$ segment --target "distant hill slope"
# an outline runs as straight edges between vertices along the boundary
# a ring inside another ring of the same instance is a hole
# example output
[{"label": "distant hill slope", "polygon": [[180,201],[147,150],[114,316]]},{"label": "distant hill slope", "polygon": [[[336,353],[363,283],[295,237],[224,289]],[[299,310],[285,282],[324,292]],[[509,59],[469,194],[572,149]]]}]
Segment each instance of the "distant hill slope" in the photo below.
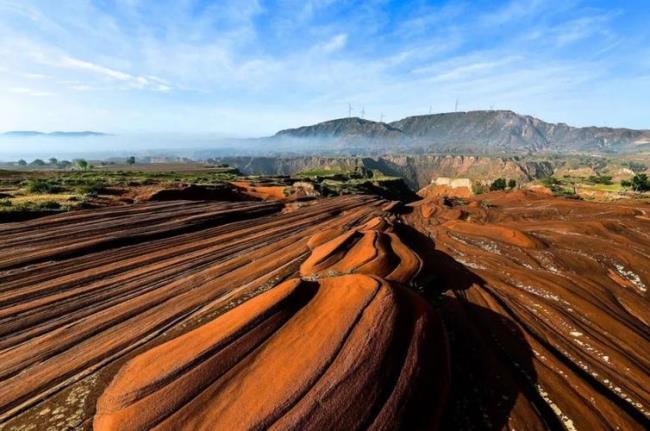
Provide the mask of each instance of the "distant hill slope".
[{"label": "distant hill slope", "polygon": [[326,121],[315,125],[283,130],[277,133],[276,136],[286,136],[302,138],[327,138],[352,137],[375,138],[398,138],[403,137],[403,132],[389,124],[381,122],[376,122],[355,117]]},{"label": "distant hill slope", "polygon": [[11,137],[68,137],[81,137],[104,136],[108,136],[107,134],[98,132],[90,131],[74,131],[70,132],[58,131],[48,133],[36,131],[9,131],[0,134],[0,136]]},{"label": "distant hill slope", "polygon": [[352,118],[333,120],[315,125],[280,131],[276,136],[300,138],[322,138],[351,140],[362,138],[378,142],[391,141],[407,142],[414,147],[435,151],[453,153],[522,153],[549,152],[569,153],[590,152],[610,153],[615,152],[634,152],[641,149],[650,150],[650,130],[636,130],[620,128],[592,127],[577,128],[561,123],[548,123],[534,117],[500,110],[498,111],[477,111],[448,113],[408,117],[392,123],[384,123]]}]

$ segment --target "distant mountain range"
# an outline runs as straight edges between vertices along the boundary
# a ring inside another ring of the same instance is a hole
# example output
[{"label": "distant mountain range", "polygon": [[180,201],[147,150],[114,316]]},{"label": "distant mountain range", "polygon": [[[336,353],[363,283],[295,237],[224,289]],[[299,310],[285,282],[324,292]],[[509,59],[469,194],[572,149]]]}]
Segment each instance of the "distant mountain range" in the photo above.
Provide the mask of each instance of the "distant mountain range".
[{"label": "distant mountain range", "polygon": [[471,153],[482,154],[535,153],[539,152],[560,153],[616,153],[650,151],[650,130],[637,130],[621,128],[595,127],[573,127],[563,123],[549,123],[533,117],[505,110],[446,113],[408,117],[391,123],[376,122],[353,117],[328,121],[314,125],[284,130],[277,133],[274,138],[320,139],[357,144],[362,141],[369,145],[376,143],[382,146],[393,142],[400,148],[409,147],[432,152],[463,154]]},{"label": "distant mountain range", "polygon": [[98,132],[90,131],[76,131],[68,132],[58,131],[46,133],[47,132],[31,131],[8,131],[0,134],[0,136],[11,137],[49,137],[58,138],[89,137],[108,136],[108,134]]}]

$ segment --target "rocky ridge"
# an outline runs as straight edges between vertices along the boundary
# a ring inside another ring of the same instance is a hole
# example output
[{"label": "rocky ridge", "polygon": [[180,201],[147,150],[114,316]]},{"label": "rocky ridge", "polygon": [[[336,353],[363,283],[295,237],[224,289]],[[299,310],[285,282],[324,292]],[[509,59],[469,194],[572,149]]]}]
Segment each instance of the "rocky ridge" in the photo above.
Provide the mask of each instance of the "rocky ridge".
[{"label": "rocky ridge", "polygon": [[347,118],[328,121],[314,125],[280,131],[274,137],[279,138],[346,140],[353,142],[359,139],[367,140],[371,150],[373,144],[385,148],[387,142],[399,143],[401,148],[417,149],[437,153],[466,154],[532,154],[540,152],[557,153],[606,153],[633,152],[650,149],[650,130],[639,130],[603,127],[573,127],[563,123],[549,123],[534,117],[504,110],[459,112],[414,116],[390,123],[375,122],[358,118]]}]

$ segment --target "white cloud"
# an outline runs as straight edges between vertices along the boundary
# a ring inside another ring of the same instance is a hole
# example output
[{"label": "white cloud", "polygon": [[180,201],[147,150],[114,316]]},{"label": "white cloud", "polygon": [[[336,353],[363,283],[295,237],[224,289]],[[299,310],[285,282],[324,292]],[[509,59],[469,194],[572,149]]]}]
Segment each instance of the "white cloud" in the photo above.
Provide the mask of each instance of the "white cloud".
[{"label": "white cloud", "polygon": [[92,72],[110,79],[125,82],[132,88],[145,89],[150,89],[165,92],[172,89],[171,85],[162,79],[151,76],[139,76],[133,75],[86,61],[66,56],[62,58],[57,64],[61,67],[82,70]]},{"label": "white cloud", "polygon": [[14,87],[7,90],[12,93],[36,97],[42,97],[53,96],[56,94],[51,92],[45,91],[35,90],[30,88],[24,87]]},{"label": "white cloud", "polygon": [[25,74],[26,79],[27,78],[37,80],[44,79],[48,78],[48,75],[41,74],[35,73],[29,73]]},{"label": "white cloud", "polygon": [[329,54],[340,50],[344,48],[347,42],[348,37],[347,34],[342,33],[336,35],[326,42],[320,48],[323,52]]},{"label": "white cloud", "polygon": [[[370,2],[338,2],[331,0],[281,0],[272,7],[258,0],[226,0],[217,2],[121,0],[108,9],[86,0],[68,0],[64,2],[0,0],[0,89],[6,89],[2,108],[20,104],[24,122],[79,121],[79,127],[109,130],[121,127],[200,129],[250,135],[270,133],[277,129],[345,114],[348,102],[365,107],[369,117],[378,118],[381,112],[391,119],[433,109],[450,111],[457,96],[464,106],[516,108],[532,114],[548,113],[553,102],[608,83],[616,67],[638,76],[650,74],[649,56],[633,45],[634,56],[610,16],[595,7],[582,8],[577,0],[547,1],[514,0],[500,3],[488,11],[465,1],[434,8],[421,1],[391,17],[382,0]],[[7,122],[22,119],[15,113],[0,118],[3,126],[16,128]],[[60,98],[35,99],[24,96],[65,95],[65,103],[59,104]],[[623,119],[639,106],[618,110],[613,114]],[[588,40],[594,47],[575,51],[579,42]],[[636,79],[637,93],[650,96]],[[221,112],[221,122],[214,122],[214,112]]]},{"label": "white cloud", "polygon": [[80,91],[80,92],[93,90],[93,87],[89,86],[90,85],[78,84],[72,84],[74,85],[70,85],[69,89],[70,88],[76,91]]},{"label": "white cloud", "polygon": [[489,13],[483,16],[480,21],[485,25],[490,26],[499,26],[507,23],[511,24],[523,19],[533,16],[545,7],[555,7],[555,5],[551,5],[552,2],[543,0],[510,0],[506,5],[491,13]]}]

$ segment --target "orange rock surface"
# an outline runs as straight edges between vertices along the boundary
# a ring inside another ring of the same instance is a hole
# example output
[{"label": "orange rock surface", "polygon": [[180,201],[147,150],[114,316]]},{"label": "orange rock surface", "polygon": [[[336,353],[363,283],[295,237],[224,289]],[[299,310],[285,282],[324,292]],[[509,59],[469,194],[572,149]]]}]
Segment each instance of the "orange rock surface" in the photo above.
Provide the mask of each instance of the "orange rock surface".
[{"label": "orange rock surface", "polygon": [[288,204],[276,201],[238,202],[168,201],[69,213],[0,226],[0,428],[129,430],[152,429],[375,429],[642,430],[650,428],[650,301],[650,206],[641,202],[615,203],[585,202],[524,190],[489,193],[461,199],[430,197],[406,206],[368,196],[348,196]]},{"label": "orange rock surface", "polygon": [[120,372],[99,400],[94,424],[95,430],[184,429],[380,429],[390,423],[391,427],[411,429],[429,426],[439,419],[447,386],[446,345],[440,321],[426,303],[412,293],[366,275],[347,275],[313,282],[291,280],[247,302],[208,324],[147,352],[128,363]]},{"label": "orange rock surface", "polygon": [[445,428],[493,427],[511,429],[647,429],[649,416],[650,312],[647,289],[650,284],[650,223],[643,218],[650,213],[648,204],[603,204],[556,198],[543,194],[522,191],[489,193],[461,202],[445,204],[444,200],[426,200],[413,204],[415,210],[406,217],[408,223],[435,243],[435,249],[427,261],[438,276],[436,285],[428,286],[429,295],[443,294],[440,309],[450,336],[452,369],[452,391],[444,424]]},{"label": "orange rock surface", "polygon": [[[418,255],[403,243],[394,230],[392,223],[385,218],[376,217],[362,227],[353,229],[315,247],[311,255],[300,267],[301,275],[308,277],[317,277],[330,276],[335,274],[358,273],[375,275],[396,282],[407,283],[413,279],[421,269],[422,262]],[[324,242],[323,233],[312,243]]]},{"label": "orange rock surface", "polygon": [[276,280],[296,275],[299,263],[308,253],[307,241],[313,234],[342,223],[357,223],[371,218],[384,202],[367,197],[353,196],[323,200],[289,213],[280,213],[282,205],[272,202],[200,202],[176,201],[82,211],[47,217],[28,222],[0,225],[0,408],[0,424],[28,410],[37,403],[51,398],[56,392],[104,369],[109,364],[121,360],[133,352],[199,321],[207,316],[275,284]]},{"label": "orange rock surface", "polygon": [[249,195],[252,197],[265,200],[286,200],[292,193],[291,186],[273,186],[255,185],[248,181],[233,181],[231,184],[244,193]]}]

